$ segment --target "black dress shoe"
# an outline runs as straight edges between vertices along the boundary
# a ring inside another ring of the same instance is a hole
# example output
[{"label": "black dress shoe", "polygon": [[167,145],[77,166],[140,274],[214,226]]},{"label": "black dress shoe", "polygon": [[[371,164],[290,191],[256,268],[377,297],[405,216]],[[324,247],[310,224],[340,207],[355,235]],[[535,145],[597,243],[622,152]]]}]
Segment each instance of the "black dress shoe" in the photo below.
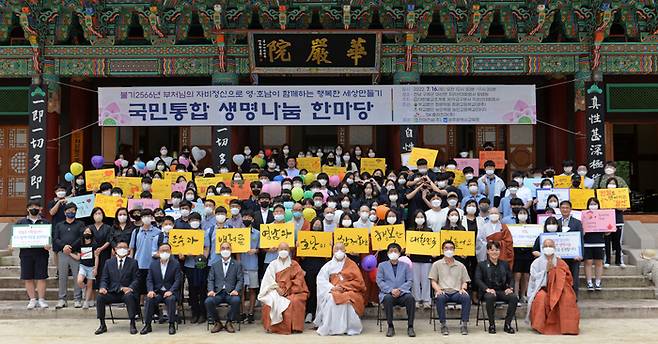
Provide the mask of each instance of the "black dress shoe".
[{"label": "black dress shoe", "polygon": [[409,337],[416,337],[416,335],[413,327],[409,327],[407,331]]},{"label": "black dress shoe", "polygon": [[247,322],[250,324],[254,323],[254,314],[252,313],[247,315]]},{"label": "black dress shoe", "polygon": [[141,329],[140,333],[141,335],[145,335],[151,332],[152,332],[152,328],[150,324],[145,324],[143,328]]},{"label": "black dress shoe", "polygon": [[199,321],[199,317],[198,315],[194,315],[191,321],[192,325],[193,324],[197,323]]},{"label": "black dress shoe", "polygon": [[176,332],[175,324],[171,323],[169,325],[169,335],[174,335]]},{"label": "black dress shoe", "polygon": [[97,335],[99,335],[103,333],[107,332],[107,328],[105,324],[101,324],[97,330],[96,330],[94,334]]},{"label": "black dress shoe", "polygon": [[393,337],[395,335],[395,331],[393,327],[388,327],[386,335],[386,337]]},{"label": "black dress shoe", "polygon": [[207,317],[205,315],[201,315],[203,316],[200,316],[198,321],[196,322],[199,324],[205,324],[207,321]]},{"label": "black dress shoe", "polygon": [[495,325],[490,325],[488,331],[488,333],[492,334],[496,334],[496,329]]},{"label": "black dress shoe", "polygon": [[515,334],[516,331],[515,330],[511,325],[505,325],[504,328],[504,332],[508,333],[509,334]]},{"label": "black dress shoe", "polygon": [[137,329],[134,321],[131,321],[130,326],[130,334],[133,335],[138,333],[138,330]]}]

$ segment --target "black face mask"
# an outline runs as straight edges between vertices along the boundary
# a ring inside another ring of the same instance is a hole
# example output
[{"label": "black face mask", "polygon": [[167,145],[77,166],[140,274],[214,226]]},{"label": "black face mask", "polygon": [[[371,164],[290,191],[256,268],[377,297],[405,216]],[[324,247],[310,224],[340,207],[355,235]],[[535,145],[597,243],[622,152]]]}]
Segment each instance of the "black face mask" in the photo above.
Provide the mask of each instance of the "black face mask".
[{"label": "black face mask", "polygon": [[253,221],[251,220],[243,220],[243,224],[248,227],[250,227],[252,225]]},{"label": "black face mask", "polygon": [[545,174],[548,178],[550,178],[554,177],[555,172],[553,171],[546,171]]},{"label": "black face mask", "polygon": [[132,221],[137,221],[141,220],[141,215],[139,214],[134,214],[130,217],[134,220]]},{"label": "black face mask", "polygon": [[91,239],[93,237],[92,234],[83,234],[83,238],[86,239]]},{"label": "black face mask", "polygon": [[155,216],[155,218],[156,222],[161,223],[163,220],[164,222],[164,216]]},{"label": "black face mask", "polygon": [[264,201],[259,203],[262,209],[263,208],[268,208],[270,204],[269,201]]},{"label": "black face mask", "polygon": [[30,215],[34,216],[38,215],[40,211],[38,211],[40,210],[36,208],[32,208],[28,210]]},{"label": "black face mask", "polygon": [[261,190],[259,189],[252,189],[252,194],[256,196],[258,196],[259,195]]}]

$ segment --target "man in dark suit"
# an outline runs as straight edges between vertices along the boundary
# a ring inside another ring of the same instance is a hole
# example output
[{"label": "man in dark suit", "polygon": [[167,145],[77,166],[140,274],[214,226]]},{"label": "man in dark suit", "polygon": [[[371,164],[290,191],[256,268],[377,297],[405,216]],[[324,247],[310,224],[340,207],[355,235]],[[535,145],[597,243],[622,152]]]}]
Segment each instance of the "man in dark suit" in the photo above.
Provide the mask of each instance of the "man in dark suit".
[{"label": "man in dark suit", "polygon": [[271,201],[271,197],[269,193],[260,193],[258,197],[258,211],[255,212],[254,227],[260,230],[260,224],[268,224],[273,222],[274,220],[273,212],[270,209]]},{"label": "man in dark suit", "polygon": [[[560,212],[563,217],[559,220],[561,224],[562,232],[579,232],[581,237],[581,252],[584,252],[584,235],[581,221],[572,216],[572,203],[568,200],[564,200],[560,202]],[[565,263],[568,265],[573,277],[573,288],[577,298],[579,290],[579,268],[582,260],[582,256],[580,257],[576,257],[572,259],[564,259]]]},{"label": "man in dark suit", "polygon": [[100,326],[95,332],[96,336],[107,331],[105,320],[105,305],[115,303],[125,303],[130,321],[130,334],[136,334],[135,317],[137,306],[137,299],[135,293],[138,283],[138,266],[136,261],[128,256],[128,243],[122,241],[118,243],[115,249],[116,257],[108,260],[104,267],[97,298],[97,317],[100,322]]},{"label": "man in dark suit", "polygon": [[158,251],[160,260],[151,262],[146,281],[147,287],[147,296],[144,307],[145,321],[145,325],[139,333],[143,335],[152,331],[151,323],[155,309],[161,302],[166,304],[169,323],[169,334],[172,335],[176,333],[175,323],[176,319],[176,300],[181,284],[181,270],[179,262],[175,259],[171,259],[171,246],[167,243],[161,244]]},{"label": "man in dark suit", "polygon": [[221,260],[210,267],[208,278],[208,296],[205,301],[205,305],[207,312],[208,321],[215,324],[210,333],[216,333],[222,330],[224,327],[218,317],[216,307],[222,303],[228,303],[230,308],[225,328],[227,332],[231,333],[235,332],[232,322],[235,321],[240,307],[241,300],[239,296],[243,287],[243,272],[241,264],[231,259],[231,245],[227,242],[223,242],[220,247]]}]

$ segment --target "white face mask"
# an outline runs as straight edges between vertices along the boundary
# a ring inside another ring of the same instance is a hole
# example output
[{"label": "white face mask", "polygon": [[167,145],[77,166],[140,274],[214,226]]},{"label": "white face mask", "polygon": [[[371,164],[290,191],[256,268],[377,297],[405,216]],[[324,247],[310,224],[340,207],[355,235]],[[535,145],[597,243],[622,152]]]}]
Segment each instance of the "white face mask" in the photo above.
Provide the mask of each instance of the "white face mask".
[{"label": "white face mask", "polygon": [[406,184],[406,179],[402,178],[399,178],[398,180],[398,184],[402,185]]},{"label": "white face mask", "polygon": [[214,209],[211,207],[205,207],[204,210],[206,215],[212,215],[214,213]]},{"label": "white face mask", "polygon": [[605,168],[604,171],[606,175],[611,175],[615,173],[615,168],[607,167],[609,168]]},{"label": "white face mask", "polygon": [[490,214],[489,217],[490,221],[495,223],[498,222],[499,218],[499,214]]},{"label": "white face mask", "polygon": [[173,227],[172,225],[166,225],[162,227],[162,229],[165,234],[169,233],[170,230],[174,228]]},{"label": "white face mask", "polygon": [[577,172],[579,176],[583,177],[587,175],[587,171],[585,170],[578,170],[578,172]]},{"label": "white face mask", "polygon": [[476,213],[477,209],[477,208],[473,206],[470,206],[466,208],[466,210],[467,214],[468,214],[472,215]]},{"label": "white face mask", "polygon": [[342,226],[345,227],[350,227],[352,225],[352,221],[347,219],[346,220],[342,220]]},{"label": "white face mask", "polygon": [[282,259],[287,259],[289,256],[289,251],[287,250],[282,250],[278,251],[278,257]]},{"label": "white face mask", "polygon": [[128,255],[128,249],[124,248],[119,248],[117,249],[116,250],[116,255],[122,258]]},{"label": "white face mask", "polygon": [[56,194],[57,197],[60,198],[64,198],[66,196],[66,192],[64,191],[57,191]]},{"label": "white face mask", "polygon": [[476,194],[478,191],[478,186],[472,185],[468,187],[469,192],[472,194]]},{"label": "white face mask", "polygon": [[394,260],[392,261],[398,260],[399,256],[400,257],[399,253],[395,252],[390,252],[392,253],[388,253],[388,256],[389,260]]},{"label": "white face mask", "polygon": [[345,257],[345,252],[341,250],[339,250],[334,253],[334,258],[339,261],[342,261]]},{"label": "white face mask", "polygon": [[293,187],[297,188],[301,188],[302,187],[302,183],[293,183]]},{"label": "white face mask", "polygon": [[335,209],[337,205],[337,203],[332,201],[331,202],[327,202],[327,206],[330,208],[331,208]]},{"label": "white face mask", "polygon": [[563,169],[564,173],[567,173],[568,174],[572,172],[572,167],[564,167]]},{"label": "white face mask", "polygon": [[347,162],[350,160],[350,156],[349,155],[345,155],[344,157],[343,155],[343,159],[346,163]]},{"label": "white face mask", "polygon": [[609,189],[613,189],[617,187],[615,184],[608,184],[607,187]]},{"label": "white face mask", "polygon": [[453,207],[457,205],[458,201],[457,199],[448,199],[447,202],[449,206]]},{"label": "white face mask", "polygon": [[327,180],[325,179],[319,179],[318,182],[323,186],[325,186],[327,184]]},{"label": "white face mask", "polygon": [[222,214],[217,214],[219,215],[215,215],[216,222],[220,223],[224,223],[226,220],[226,215]]},{"label": "white face mask", "polygon": [[456,168],[456,166],[454,165],[447,165],[446,168],[451,170],[455,170]]},{"label": "white face mask", "polygon": [[198,229],[200,225],[200,222],[196,221],[193,221],[189,222],[190,227],[194,229]]},{"label": "white face mask", "polygon": [[146,225],[150,225],[152,221],[151,217],[149,216],[145,216],[141,218],[142,223]]},{"label": "white face mask", "polygon": [[419,171],[418,172],[421,174],[425,174],[427,173],[427,169],[425,168],[421,168],[417,170]]},{"label": "white face mask", "polygon": [[544,255],[549,256],[553,256],[555,252],[555,249],[552,247],[544,247],[542,251],[543,251]]},{"label": "white face mask", "polygon": [[223,258],[229,258],[231,255],[231,251],[229,250],[222,250],[221,249],[220,254]]},{"label": "white face mask", "polygon": [[350,202],[348,201],[342,201],[341,203],[341,207],[347,209],[345,208],[349,208],[350,204]]},{"label": "white face mask", "polygon": [[469,153],[467,152],[460,152],[459,154],[461,158],[467,158]]},{"label": "white face mask", "polygon": [[286,155],[289,154],[289,149],[284,149],[283,148],[282,153]]},{"label": "white face mask", "polygon": [[349,188],[342,188],[341,191],[342,194],[348,194],[349,192]]},{"label": "white face mask", "polygon": [[318,208],[322,206],[322,201],[318,200],[317,200],[315,201],[314,202],[314,207]]},{"label": "white face mask", "polygon": [[376,222],[377,218],[377,216],[373,214],[368,216],[370,217],[368,218],[370,222]]},{"label": "white face mask", "polygon": [[391,195],[390,194],[389,199],[392,202],[396,202],[398,200],[398,196],[396,195]]},{"label": "white face mask", "polygon": [[246,155],[250,155],[251,154],[251,150],[249,148],[245,148],[244,150],[244,154]]},{"label": "white face mask", "polygon": [[180,210],[181,216],[186,217],[190,215],[190,210],[186,209],[182,209]]},{"label": "white face mask", "polygon": [[104,191],[101,192],[102,195],[111,196],[111,190],[106,190]]},{"label": "white face mask", "polygon": [[422,226],[425,222],[425,219],[423,218],[415,218],[415,222],[418,226]]},{"label": "white face mask", "polygon": [[274,216],[274,220],[278,222],[280,222],[284,220],[285,219],[285,215],[283,214],[275,214]]},{"label": "white face mask", "polygon": [[456,224],[459,219],[459,218],[460,217],[453,215],[449,217],[449,220],[451,224]]},{"label": "white face mask", "polygon": [[452,258],[454,255],[454,251],[452,250],[444,250],[444,256],[448,258]]},{"label": "white face mask", "polygon": [[233,216],[235,216],[239,214],[240,210],[239,208],[231,208],[230,211]]},{"label": "white face mask", "polygon": [[373,152],[369,153],[368,154],[369,159],[370,158],[374,158],[375,157],[375,153]]},{"label": "white face mask", "polygon": [[556,232],[558,228],[558,225],[554,224],[548,224],[550,225],[546,225],[546,230],[549,232]]},{"label": "white face mask", "polygon": [[118,218],[119,223],[126,223],[127,219],[127,215],[118,215],[117,220]]},{"label": "white face mask", "polygon": [[185,196],[185,198],[186,200],[191,202],[194,201],[194,196],[193,194],[189,194]]},{"label": "white face mask", "polygon": [[445,181],[438,181],[437,184],[438,187],[441,188],[445,188],[447,186],[447,182]]},{"label": "white face mask", "polygon": [[167,261],[170,257],[170,253],[168,252],[164,252],[160,253],[160,260],[163,261]]},{"label": "white face mask", "polygon": [[391,224],[395,224],[397,219],[396,217],[387,217],[387,223],[393,225]]},{"label": "white face mask", "polygon": [[494,174],[494,170],[492,169],[488,169],[484,171],[486,172],[485,173],[490,176]]},{"label": "white face mask", "polygon": [[515,195],[517,193],[518,189],[515,187],[511,187],[510,189],[509,187],[510,194]]},{"label": "white face mask", "polygon": [[435,208],[437,208],[441,206],[442,201],[439,199],[433,199],[435,200],[431,200],[431,206]]},{"label": "white face mask", "polygon": [[116,193],[112,193],[111,196],[114,197],[120,197],[123,195]]},{"label": "white face mask", "polygon": [[94,215],[94,217],[93,217],[95,222],[97,222],[97,223],[102,221],[103,220],[103,216],[101,215]]},{"label": "white face mask", "polygon": [[333,221],[334,217],[334,213],[328,213],[326,214],[325,215],[325,220],[329,222]]},{"label": "white face mask", "polygon": [[589,210],[598,210],[599,208],[600,207],[596,204],[592,204],[588,206]]},{"label": "white face mask", "polygon": [[522,184],[523,186],[524,178],[520,177],[519,177],[513,179],[521,186]]},{"label": "white face mask", "polygon": [[76,182],[77,185],[81,186],[85,184],[85,180],[83,179],[77,179]]},{"label": "white face mask", "polygon": [[526,214],[519,214],[518,216],[518,220],[522,222],[523,222],[527,221],[528,217],[528,215]]},{"label": "white face mask", "polygon": [[282,187],[283,190],[290,190],[292,189],[292,185],[290,184],[283,184]]},{"label": "white face mask", "polygon": [[367,212],[361,212],[360,215],[360,219],[365,222],[369,217],[369,213]]},{"label": "white face mask", "polygon": [[550,208],[556,208],[558,207],[558,203],[556,202],[549,202],[548,205]]}]

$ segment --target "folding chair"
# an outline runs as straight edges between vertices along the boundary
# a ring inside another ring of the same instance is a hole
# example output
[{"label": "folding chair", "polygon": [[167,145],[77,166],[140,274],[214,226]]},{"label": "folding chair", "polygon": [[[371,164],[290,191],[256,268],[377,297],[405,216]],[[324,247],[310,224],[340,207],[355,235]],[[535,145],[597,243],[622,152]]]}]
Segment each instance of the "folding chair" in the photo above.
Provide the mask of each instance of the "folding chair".
[{"label": "folding chair", "polygon": [[[109,315],[110,315],[109,320],[113,323],[111,324],[115,324],[115,320],[131,320],[127,317],[123,317],[119,318],[118,317],[114,317],[112,307],[113,304],[123,304],[122,302],[118,302],[116,303],[108,303],[106,306],[108,307]],[[143,316],[141,307],[137,304],[137,313],[136,315],[141,321],[143,324]],[[108,319],[107,314],[104,320]]]},{"label": "folding chair", "polygon": [[[436,299],[433,298],[433,304],[430,311],[430,318],[429,323],[434,325],[433,326],[434,331],[438,330],[437,329],[437,321],[439,321],[438,313],[436,307],[436,303],[437,305]],[[458,303],[457,302],[449,301],[450,302],[446,302],[446,320],[459,320],[461,325],[461,315],[455,316],[450,316],[448,311],[447,308],[449,305],[457,307]]]},{"label": "folding chair", "polygon": [[[226,309],[227,315],[227,319],[228,317],[228,312],[230,312],[230,304],[228,303],[221,303],[217,305],[217,309]],[[236,324],[237,324],[237,331],[241,331],[241,325],[242,321],[239,319],[232,322]],[[210,330],[210,325],[212,322],[208,318],[207,325],[207,330]],[[218,312],[218,318],[222,318],[219,314],[219,310]],[[222,321],[219,319],[214,319],[217,321]],[[239,318],[240,314],[238,314]]]},{"label": "folding chair", "polygon": [[[379,304],[378,302],[377,321],[377,325],[379,325],[379,328],[380,332],[383,332],[383,322],[388,320],[387,319],[383,311],[383,304],[381,301]],[[394,313],[392,321],[408,321],[408,317],[406,315],[402,317],[395,317],[395,309],[399,309],[403,307],[399,306],[394,306]]]},{"label": "folding chair", "polygon": [[[483,321],[483,330],[487,332],[486,322],[488,319],[486,312],[486,307],[481,307],[483,302],[480,298],[478,301],[477,307],[476,326],[479,326],[479,321]],[[496,301],[495,306],[495,310],[498,310],[499,308],[503,308],[507,307],[507,302],[503,301]],[[515,312],[513,319],[515,326],[517,333],[518,331],[518,325],[516,313]],[[496,314],[494,314],[495,320],[504,320],[506,316],[500,317],[496,317]]]}]

